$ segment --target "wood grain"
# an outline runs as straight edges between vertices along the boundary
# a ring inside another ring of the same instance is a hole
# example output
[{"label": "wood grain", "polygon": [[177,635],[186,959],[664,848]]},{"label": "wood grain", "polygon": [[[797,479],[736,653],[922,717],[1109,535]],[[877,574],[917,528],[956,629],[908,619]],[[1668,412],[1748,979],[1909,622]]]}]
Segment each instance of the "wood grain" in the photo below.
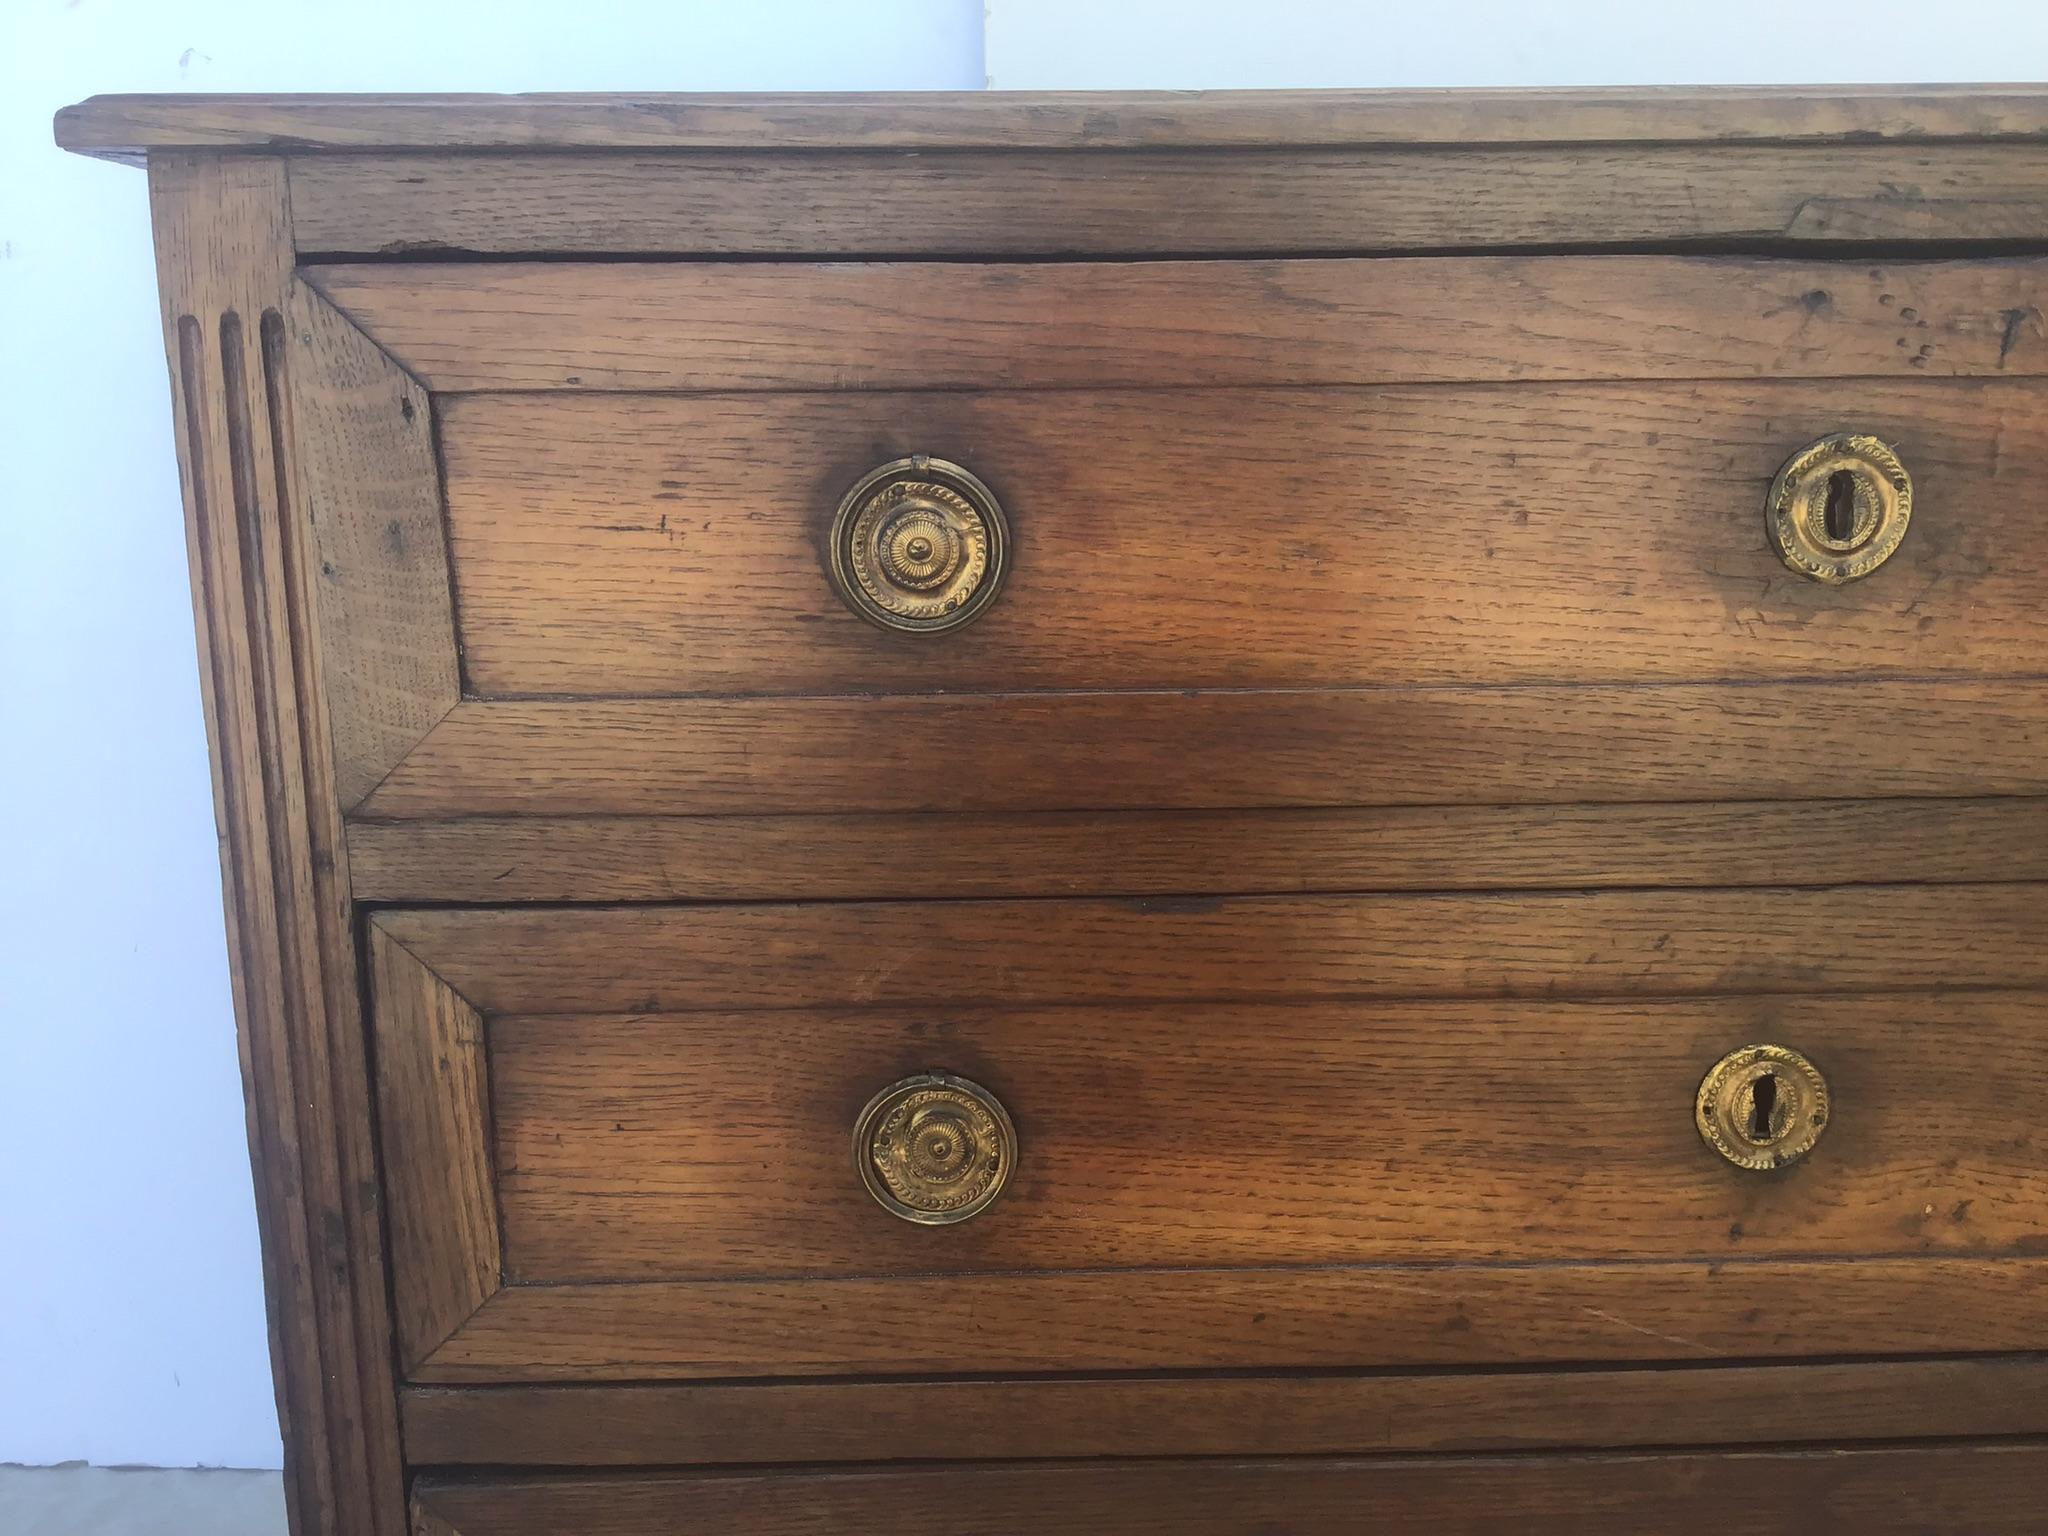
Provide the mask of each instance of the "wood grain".
[{"label": "wood grain", "polygon": [[657,1381],[688,1378],[1391,1367],[1694,1360],[1789,1360],[1845,1355],[2001,1352],[2036,1348],[2048,1327],[2048,1259],[1920,1257],[1838,1260],[1136,1271],[507,1287],[413,1374],[425,1383]]},{"label": "wood grain", "polygon": [[1094,147],[1380,143],[1400,144],[1723,140],[2048,138],[2048,105],[2038,84],[1464,90],[603,94],[103,95],[58,111],[54,128],[60,146],[85,153],[132,158],[154,149],[418,149],[609,148]]},{"label": "wood grain", "polygon": [[162,156],[152,165],[150,183],[221,851],[230,965],[248,1110],[277,1399],[285,1446],[287,1503],[296,1536],[396,1536],[404,1521],[377,1182],[370,1134],[361,1011],[320,649],[315,631],[306,504],[286,411],[291,355],[282,342],[292,246],[282,169],[275,161]]},{"label": "wood grain", "polygon": [[302,268],[305,277],[432,390],[565,390],[1003,389],[1308,385],[1652,379],[2033,376],[2048,369],[2048,326],[2040,313],[2048,262],[2024,259],[1879,264],[1609,255],[1102,263],[522,262],[332,265]]},{"label": "wood grain", "polygon": [[[2048,573],[2035,558],[2048,433],[2048,90],[2009,89],[816,98],[119,98],[59,115],[73,148],[149,159],[291,1517],[296,1536],[400,1536],[464,1536],[668,1532],[1425,1530],[2034,1531],[2048,1465],[2048,1173],[2036,1110],[2048,1081]],[[822,582],[823,521],[844,485],[883,456],[958,457],[997,484],[1018,530],[1015,582],[985,625],[923,649],[857,628]],[[932,1066],[966,1072],[1010,1103],[1024,1147],[1017,1183],[982,1221],[935,1232],[892,1222],[855,1183],[845,1127],[878,1084]],[[1915,533],[1887,572],[1829,594],[1779,571],[1757,527],[1763,485],[1793,447],[1845,428],[1893,438],[1920,481]],[[1723,1050],[1770,1038],[1807,1050],[1835,1088],[1832,1127],[1810,1160],[1768,1179],[1726,1168],[1692,1129],[1693,1087]],[[775,1471],[596,1476],[592,1469],[715,1464]],[[1681,1447],[1774,1439],[1812,1451],[1720,1455]]]},{"label": "wood grain", "polygon": [[345,809],[361,800],[455,703],[461,688],[437,462],[427,393],[317,294],[294,282],[285,317],[292,380],[290,436],[296,446],[318,574],[317,589],[327,711],[334,738],[336,791]]},{"label": "wood grain", "polygon": [[1962,1445],[1838,1451],[1410,1460],[1159,1462],[686,1475],[422,1484],[415,1505],[428,1518],[444,1518],[459,1536],[662,1536],[677,1530],[715,1530],[739,1536],[835,1536],[846,1531],[886,1529],[904,1536],[942,1536],[968,1523],[991,1536],[1095,1536],[1102,1531],[1207,1536],[1283,1530],[1291,1536],[1336,1536],[1366,1529],[1395,1536],[1497,1536],[1507,1511],[1522,1536],[1655,1531],[1672,1536],[1721,1536],[1737,1508],[1750,1536],[1920,1536],[1934,1531],[2010,1536],[2039,1531],[2039,1487],[2048,1474],[2048,1450],[2035,1445]]},{"label": "wood grain", "polygon": [[[496,1017],[489,1026],[496,1184],[508,1278],[532,1284],[719,1277],[1225,1266],[2037,1251],[2048,1247],[2048,1141],[2036,1137],[2037,1108],[2048,1093],[2048,1000],[2029,994],[1731,998],[1589,1006],[1542,1003],[1209,1004],[1013,1009],[953,1005],[939,985],[927,1002],[884,1013],[736,1010],[705,1015]],[[1017,1124],[1021,1150],[1012,1186],[984,1216],[928,1231],[889,1218],[857,1180],[845,1139],[871,1094],[928,1069],[957,1072],[993,1090]],[[1692,1111],[1701,1078],[1725,1053],[1756,1040],[1793,1046],[1825,1073],[1836,1109],[1816,1151],[1781,1178],[1746,1177],[1703,1144]],[[436,1145],[434,1124],[464,1102],[460,1078],[428,1106],[383,1107],[397,1178],[426,1181],[466,1172],[473,1150]],[[878,932],[871,963],[896,959]]]},{"label": "wood grain", "polygon": [[904,902],[624,908],[384,909],[371,919],[483,1012],[570,1013],[905,1006],[924,1014],[975,1005],[1426,997],[1583,998],[2048,986],[2048,900],[2035,885],[1949,885],[1826,888],[927,903]]},{"label": "wood grain", "polygon": [[[2027,673],[2048,657],[2048,553],[2031,534],[2048,523],[2048,383],[1909,380],[1333,390],[670,396],[459,396],[443,406],[448,515],[467,675],[482,696],[852,692],[1861,677]],[[960,461],[995,488],[1015,532],[1016,555],[1000,601],[971,627],[942,637],[900,636],[862,621],[834,592],[823,553],[839,497],[873,465],[918,451]],[[1796,449],[1847,426],[1896,444],[1916,479],[1912,527],[1897,555],[1869,579],[1834,589],[1795,575],[1768,544],[1762,514],[1773,475]]]},{"label": "wood grain", "polygon": [[1795,799],[1844,784],[1867,797],[1959,797],[2048,793],[2048,694],[2038,676],[1998,681],[1468,688],[727,700],[471,701],[458,705],[358,809],[371,819],[542,814],[891,813]]},{"label": "wood grain", "polygon": [[2048,1433],[2048,1365],[2037,1355],[1970,1359],[1498,1373],[1351,1373],[1293,1376],[816,1382],[559,1387],[409,1388],[402,1397],[407,1453],[416,1465],[603,1467],[1128,1456],[1251,1456],[1807,1443]]},{"label": "wood grain", "polygon": [[1234,148],[1203,150],[763,150],[493,154],[293,155],[288,163],[298,242],[306,253],[419,253],[959,256],[1345,253],[1726,241],[1793,249],[1814,243],[2039,240],[2048,234],[2048,171],[2031,143],[1549,145],[1518,148]]},{"label": "wood grain", "polygon": [[491,1159],[491,1105],[483,1021],[470,1006],[383,930],[371,930],[369,947],[379,1121],[385,1149],[385,1190],[393,1269],[395,1309],[402,1363],[409,1366],[424,1358],[500,1288],[501,1237]]},{"label": "wood grain", "polygon": [[1919,882],[2048,881],[2048,799],[2007,798],[1978,800],[1846,800],[1676,805],[1387,807],[1377,809],[762,817],[490,816],[449,821],[351,821],[348,830],[352,887],[359,900],[389,902],[605,902],[1182,894],[1224,888],[1237,895],[1386,890],[1846,884],[1890,881],[1907,871]]}]

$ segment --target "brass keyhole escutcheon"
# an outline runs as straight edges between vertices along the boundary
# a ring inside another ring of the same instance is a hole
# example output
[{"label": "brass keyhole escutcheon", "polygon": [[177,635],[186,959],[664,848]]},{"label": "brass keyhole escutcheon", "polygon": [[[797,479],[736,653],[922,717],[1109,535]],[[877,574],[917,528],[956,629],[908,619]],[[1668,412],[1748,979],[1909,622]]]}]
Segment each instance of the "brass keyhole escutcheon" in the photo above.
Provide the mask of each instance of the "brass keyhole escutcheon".
[{"label": "brass keyhole escutcheon", "polygon": [[1878,438],[1859,434],[1836,434],[1806,447],[1788,461],[1774,479],[1767,506],[1767,526],[1771,542],[1788,567],[1814,580],[1833,585],[1860,579],[1888,560],[1904,539],[1912,512],[1912,480],[1895,452]]},{"label": "brass keyhole escutcheon", "polygon": [[1016,1132],[1004,1107],[989,1091],[966,1079],[942,1073],[923,1073],[892,1084],[870,1099],[855,1122],[853,1156],[866,1189],[886,1210],[907,1221],[926,1226],[964,1221],[987,1208],[1005,1188],[1017,1160]]},{"label": "brass keyhole escutcheon", "polygon": [[999,592],[1010,556],[1007,522],[991,490],[959,464],[920,455],[882,465],[858,481],[840,502],[831,531],[831,570],[836,589],[856,614],[886,629],[922,633],[957,628],[983,613]]},{"label": "brass keyhole escutcheon", "polygon": [[1703,1139],[1727,1160],[1748,1170],[1767,1171],[1795,1162],[1811,1151],[1826,1127],[1831,1109],[1826,1081],[1811,1061],[1795,1050],[1772,1044],[1756,1044],[1734,1051],[1717,1062],[1699,1086],[1696,1121]]}]

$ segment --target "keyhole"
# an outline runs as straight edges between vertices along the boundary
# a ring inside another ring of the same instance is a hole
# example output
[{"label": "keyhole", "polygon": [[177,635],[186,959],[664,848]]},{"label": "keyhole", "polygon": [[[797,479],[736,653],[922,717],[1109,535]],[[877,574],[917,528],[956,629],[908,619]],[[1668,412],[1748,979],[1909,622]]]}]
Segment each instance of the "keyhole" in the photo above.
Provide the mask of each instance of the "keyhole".
[{"label": "keyhole", "polygon": [[1847,470],[1837,470],[1830,475],[1827,485],[1824,508],[1824,529],[1829,539],[1838,543],[1848,542],[1856,531],[1856,487],[1854,474]]},{"label": "keyhole", "polygon": [[1752,1142],[1763,1143],[1772,1139],[1774,1117],[1778,1087],[1776,1076],[1766,1072],[1757,1078],[1752,1086],[1749,1135]]}]

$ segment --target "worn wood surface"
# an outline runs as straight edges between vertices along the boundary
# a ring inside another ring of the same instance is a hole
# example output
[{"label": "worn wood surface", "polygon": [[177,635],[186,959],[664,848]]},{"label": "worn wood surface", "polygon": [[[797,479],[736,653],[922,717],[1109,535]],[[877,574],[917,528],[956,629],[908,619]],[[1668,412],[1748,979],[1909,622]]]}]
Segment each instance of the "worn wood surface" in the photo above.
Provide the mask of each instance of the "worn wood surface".
[{"label": "worn wood surface", "polygon": [[292,380],[290,432],[300,467],[317,573],[315,584],[327,711],[334,742],[335,790],[344,807],[355,805],[453,705],[461,689],[443,519],[441,483],[427,393],[318,295],[294,282],[283,322]]},{"label": "worn wood surface", "polygon": [[298,242],[305,253],[603,254],[960,256],[1340,253],[1736,241],[1748,248],[1837,244],[2039,240],[2048,233],[2048,168],[2034,143],[1729,145],[1534,145],[1517,148],[1231,148],[1208,150],[898,150],[863,153],[742,149],[626,153],[294,155],[288,164]]},{"label": "worn wood surface", "polygon": [[615,908],[385,909],[371,919],[483,1012],[577,1013],[848,1006],[908,1007],[927,1017],[969,1005],[1429,997],[1620,997],[2048,986],[2048,904],[2040,887],[2015,884],[1819,888],[925,903],[902,902]]},{"label": "worn wood surface", "polygon": [[[448,514],[467,675],[479,695],[879,692],[1080,687],[1288,687],[1408,682],[1631,681],[2027,673],[2048,654],[2048,512],[2048,383],[1908,380],[1335,390],[853,394],[740,397],[498,395],[454,398],[443,408]],[[1000,496],[1015,534],[1014,567],[993,609],[957,634],[904,637],[863,622],[834,592],[823,553],[839,497],[874,465],[922,451],[965,463]],[[1763,511],[1772,477],[1793,451],[1846,427],[1896,444],[1916,479],[1912,526],[1895,557],[1867,580],[1830,588],[1790,572],[1767,541]]]},{"label": "worn wood surface", "polygon": [[[2048,1245],[2048,1143],[2035,1124],[2048,1084],[2048,1001],[2031,994],[1728,998],[1593,1005],[1488,1002],[1130,1005],[1016,1010],[953,1004],[938,982],[921,1002],[890,1010],[495,1017],[490,1026],[494,1164],[508,1278],[527,1283],[820,1274],[893,1274],[1150,1267],[2037,1251]],[[1017,1124],[1021,1148],[1012,1185],[986,1214],[930,1231],[889,1218],[860,1185],[845,1141],[865,1101],[888,1084],[928,1069],[958,1073],[992,1089]],[[1795,1047],[1826,1074],[1835,1109],[1816,1151],[1778,1178],[1737,1171],[1702,1142],[1692,1108],[1702,1077],[1725,1053],[1757,1040]],[[467,1105],[460,1070],[430,1104],[384,1104],[382,1121],[402,1178],[425,1181],[466,1171],[474,1133],[447,1149],[435,1128]],[[885,929],[870,936],[869,965],[900,963]],[[902,956],[944,971],[951,938]],[[1006,925],[996,921],[982,942],[1001,948]],[[1835,933],[1823,913],[1806,939]],[[1256,963],[1225,939],[1228,960]]]},{"label": "worn wood surface", "polygon": [[1177,1455],[1230,1456],[1647,1447],[1692,1444],[1783,1444],[2048,1433],[2048,1365],[2038,1355],[1965,1359],[1499,1373],[1347,1373],[1286,1376],[751,1383],[565,1387],[409,1388],[402,1399],[407,1453],[421,1465],[644,1466]]},{"label": "worn wood surface", "polygon": [[469,701],[457,706],[359,809],[372,819],[508,814],[719,814],[1064,810],[1796,799],[1842,785],[1873,798],[2038,795],[2048,790],[2048,696],[2039,677],[1977,682],[1854,681],[1837,684],[1603,686],[719,700]]},{"label": "worn wood surface", "polygon": [[80,152],[129,158],[154,149],[614,148],[1091,147],[1385,143],[1399,144],[2010,138],[2032,141],[2048,136],[2048,99],[2037,84],[1462,90],[615,94],[105,95],[59,110],[55,126],[59,144]]},{"label": "worn wood surface", "polygon": [[404,366],[434,390],[1012,389],[1648,379],[2033,376],[2048,369],[2048,330],[2040,311],[2048,264],[2037,259],[1868,263],[1612,255],[1106,263],[525,262],[323,265],[301,271]]},{"label": "worn wood surface", "polygon": [[2048,798],[1834,801],[1586,806],[1426,806],[1315,810],[756,817],[497,816],[438,821],[353,821],[348,828],[351,879],[358,899],[383,902],[665,901],[1180,894],[1222,888],[1240,894],[1389,890],[1845,884],[1892,881],[1907,872],[1918,882],[2048,881]]},{"label": "worn wood surface", "polygon": [[501,1279],[501,1239],[492,1164],[490,1087],[482,1018],[384,930],[372,929],[368,943],[379,1121],[385,1150],[384,1175],[398,1338],[403,1364],[423,1359],[496,1291]]},{"label": "worn wood surface", "polygon": [[[963,1509],[1002,1530],[1405,1528],[1650,1529],[2033,1530],[2046,1452],[2031,1442],[1802,1455],[1308,1460],[1317,1454],[2043,1435],[2040,1360],[2048,1325],[2040,1100],[2048,963],[2043,569],[2035,562],[2048,266],[2048,95],[2009,90],[984,98],[136,99],[72,108],[59,133],[90,153],[150,154],[293,1520],[300,1536],[395,1536],[404,1527],[395,1370],[407,1376],[412,1463],[491,1467],[888,1460],[889,1470],[421,1483],[419,1532],[960,1529]],[[818,539],[846,480],[908,450],[958,457],[996,482],[1019,529],[1016,582],[984,626],[921,649],[857,628],[824,589]],[[851,1179],[844,1127],[880,1082],[937,1065],[989,1083],[1018,1118],[1021,1176],[986,1219],[937,1233],[890,1222]],[[1756,523],[1769,473],[1805,439],[1849,427],[1893,438],[1921,483],[1915,530],[1894,567],[1846,593],[1803,587],[1774,567]],[[1834,1124],[1804,1165],[1758,1180],[1713,1159],[1691,1127],[1692,1088],[1714,1056],[1755,1038],[1807,1049],[1836,1089]],[[971,257],[984,261],[323,261],[294,292],[294,252],[404,254]],[[374,912],[375,1104],[351,899],[530,904]]]},{"label": "worn wood surface", "polygon": [[1348,1536],[1364,1528],[1390,1536],[1493,1536],[1507,1528],[1527,1536],[1581,1536],[1654,1530],[1672,1536],[1722,1536],[1736,1511],[1748,1536],[1901,1536],[1968,1531],[1974,1536],[2018,1536],[2039,1531],[2039,1488],[2048,1475],[2048,1450],[2038,1445],[1964,1445],[1913,1448],[1575,1457],[1094,1463],[1043,1467],[917,1468],[423,1484],[415,1505],[462,1536],[663,1536],[675,1530],[718,1530],[738,1536],[837,1536],[846,1531],[884,1529],[905,1536],[942,1536],[967,1526],[991,1536],[1094,1536],[1103,1531],[1203,1536],[1282,1530],[1293,1536]]},{"label": "worn wood surface", "polygon": [[2048,1324],[2048,1259],[1918,1257],[1835,1260],[1108,1271],[506,1287],[413,1374],[421,1383],[598,1382],[703,1378],[1450,1366],[1692,1360],[1789,1360],[1847,1355],[2005,1352],[2036,1349]]},{"label": "worn wood surface", "polygon": [[285,404],[292,365],[283,327],[292,247],[282,169],[276,162],[163,156],[151,166],[151,192],[218,819],[230,962],[247,1099],[277,1398],[285,1445],[287,1502],[297,1536],[396,1536],[404,1521],[379,1210],[347,882],[313,603],[305,501]]}]

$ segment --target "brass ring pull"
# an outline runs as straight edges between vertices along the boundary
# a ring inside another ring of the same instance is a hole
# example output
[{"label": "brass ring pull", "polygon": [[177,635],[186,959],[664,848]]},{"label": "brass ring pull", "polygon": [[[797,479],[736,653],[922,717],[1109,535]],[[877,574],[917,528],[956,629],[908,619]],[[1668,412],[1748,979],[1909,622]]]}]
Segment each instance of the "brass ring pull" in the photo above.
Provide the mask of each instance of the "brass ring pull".
[{"label": "brass ring pull", "polygon": [[1017,1159],[1016,1133],[1007,1112],[991,1092],[965,1079],[941,1073],[925,1073],[891,1084],[868,1102],[857,1119],[852,1140],[855,1161],[865,1187],[883,1207],[904,1220],[923,1225],[940,1225],[963,1221],[985,1209],[1003,1192]]},{"label": "brass ring pull", "polygon": [[1000,590],[1009,560],[1008,523],[991,490],[967,470],[947,461],[919,455],[880,466],[857,482],[842,499],[832,526],[830,553],[833,582],[844,600],[862,617],[886,629],[922,633],[959,628],[985,611]]},{"label": "brass ring pull", "polygon": [[1836,586],[1868,575],[1892,556],[1905,536],[1912,512],[1912,481],[1895,451],[1875,437],[1858,434],[1835,434],[1803,448],[1782,467],[1771,486],[1766,523],[1773,546],[1789,568],[1816,581]]},{"label": "brass ring pull", "polygon": [[1764,1172],[1787,1165],[1810,1153],[1829,1121],[1830,1101],[1827,1083],[1813,1063],[1797,1051],[1774,1044],[1756,1044],[1734,1051],[1715,1064],[1699,1086],[1696,1119],[1702,1137],[1719,1154],[1738,1167]]}]

